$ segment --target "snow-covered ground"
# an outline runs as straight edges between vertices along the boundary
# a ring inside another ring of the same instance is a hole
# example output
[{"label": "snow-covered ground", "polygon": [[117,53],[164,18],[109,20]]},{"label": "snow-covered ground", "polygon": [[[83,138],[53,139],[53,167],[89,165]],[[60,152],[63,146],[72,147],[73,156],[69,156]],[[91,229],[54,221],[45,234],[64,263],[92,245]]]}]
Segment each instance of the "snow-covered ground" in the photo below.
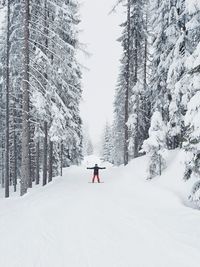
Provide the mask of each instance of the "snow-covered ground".
[{"label": "snow-covered ground", "polygon": [[180,162],[181,154],[176,151],[170,155],[169,167],[159,179],[155,179],[151,181],[145,181],[146,157],[135,159],[126,167],[113,167],[106,163],[107,169],[101,171],[101,177],[104,183],[98,184],[87,183],[91,177],[91,170],[86,170],[86,166],[100,161],[96,158],[90,157],[86,159],[81,167],[72,167],[65,170],[63,178],[58,178],[44,188],[36,187],[28,194],[22,198],[0,199],[0,266],[5,267],[170,267],[198,267],[200,260],[200,214],[199,210],[188,207],[186,198],[189,185],[181,181],[182,169]]}]

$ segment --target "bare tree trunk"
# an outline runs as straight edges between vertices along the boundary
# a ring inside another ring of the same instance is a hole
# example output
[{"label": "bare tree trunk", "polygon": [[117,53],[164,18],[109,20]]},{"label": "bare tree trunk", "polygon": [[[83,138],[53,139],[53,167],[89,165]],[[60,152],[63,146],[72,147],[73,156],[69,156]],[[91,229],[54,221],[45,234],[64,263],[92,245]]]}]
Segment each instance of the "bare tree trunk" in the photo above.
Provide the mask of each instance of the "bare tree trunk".
[{"label": "bare tree trunk", "polygon": [[[161,156],[159,152],[159,174],[161,177],[162,173],[162,167]],[[160,148],[161,148],[159,144],[159,151],[160,153]]]},{"label": "bare tree trunk", "polygon": [[129,112],[129,99],[130,81],[130,0],[127,0],[127,32],[126,49],[127,53],[126,72],[126,82],[125,101],[125,112],[124,131],[124,165],[127,165],[129,160],[128,143],[129,138],[128,127],[127,122],[128,124]]},{"label": "bare tree trunk", "polygon": [[53,172],[53,143],[51,140],[49,143],[49,171],[48,182],[51,182],[52,180],[52,178],[53,174],[52,176]]},{"label": "bare tree trunk", "polygon": [[10,68],[10,43],[10,0],[7,0],[7,31],[6,58],[6,124],[5,151],[5,197],[7,198],[9,197],[9,193],[10,173],[10,149],[9,145],[10,141],[9,130],[9,119],[10,115],[9,104],[10,82],[10,74],[9,76]]},{"label": "bare tree trunk", "polygon": [[[17,149],[16,140],[15,125],[14,125],[13,141],[14,155],[14,159],[13,174],[13,180],[14,192],[16,192],[17,188],[16,189],[17,185]],[[13,123],[15,124],[15,122]]]},{"label": "bare tree trunk", "polygon": [[1,146],[2,151],[1,155],[2,167],[1,174],[2,176],[1,185],[3,189],[5,186],[5,175],[4,160],[4,156],[5,158],[4,153],[4,147],[3,146],[4,142],[3,135],[2,136],[2,148]]},{"label": "bare tree trunk", "polygon": [[[137,91],[136,99],[137,103],[136,104],[136,110],[137,118],[135,130],[134,145],[134,158],[138,157],[138,151],[139,145],[138,134],[139,128],[138,123],[139,106],[140,96]],[[137,33],[135,36],[135,41],[134,58],[134,63],[135,67],[134,74],[134,85],[138,84],[137,83],[138,75],[138,46]]]},{"label": "bare tree trunk", "polygon": [[[31,126],[30,124],[29,131],[29,150],[30,166],[30,172],[31,178],[30,176],[31,181],[29,186],[30,188],[32,187],[32,183],[35,182],[35,173],[36,167],[35,169],[36,163],[35,164],[36,159],[36,155],[34,137],[35,127],[33,123]],[[31,119],[30,117],[29,119]]]},{"label": "bare tree trunk", "polygon": [[43,186],[46,185],[47,181],[47,152],[48,142],[47,144],[48,140],[48,130],[47,123],[45,120],[44,125],[44,136],[45,134],[44,138],[43,151]]},{"label": "bare tree trunk", "polygon": [[21,179],[21,196],[25,194],[27,191],[27,187],[32,185],[32,182],[30,172],[30,164],[29,141],[30,137],[29,126],[29,21],[30,17],[29,12],[29,0],[23,0],[24,18],[24,37],[23,58],[24,62],[23,63],[24,70],[23,71],[22,93],[22,113],[23,111],[22,118],[22,158]]},{"label": "bare tree trunk", "polygon": [[12,160],[12,169],[10,165],[10,169],[12,170],[12,181],[14,189],[14,192],[16,192],[17,188],[16,189],[17,183],[17,151],[16,134],[16,107],[15,103],[16,99],[16,95],[14,101],[13,99],[12,114],[12,125],[13,123],[12,130],[13,143]]},{"label": "bare tree trunk", "polygon": [[40,145],[39,141],[37,141],[36,148],[36,176],[35,183],[38,184],[39,184],[40,180]]},{"label": "bare tree trunk", "polygon": [[60,154],[60,176],[63,176],[63,143],[61,140]]},{"label": "bare tree trunk", "polygon": [[[48,154],[47,156],[48,148],[48,124],[46,120],[44,123],[44,135],[45,133],[44,141],[43,154],[44,152],[43,165],[43,186],[46,185],[47,181],[47,162]],[[47,29],[48,25],[47,20],[47,0],[45,0],[44,3],[44,11],[45,15],[44,20],[44,32],[47,37],[48,34],[48,30]],[[45,40],[45,44],[46,50],[45,52],[47,53],[48,45],[48,39],[46,36]],[[47,80],[48,80],[47,69],[47,63],[46,65],[46,71],[44,75],[46,79]]]},{"label": "bare tree trunk", "polygon": [[146,5],[145,18],[145,31],[146,31],[144,47],[144,82],[143,80],[144,91],[145,97],[144,95],[145,106],[144,104],[145,115],[144,113],[145,119],[144,117],[145,125],[145,129],[144,138],[142,139],[146,140],[148,137],[149,136],[148,131],[150,127],[151,109],[151,94],[148,87],[147,80],[148,56],[148,37],[147,39],[148,33],[148,14],[149,10],[147,6]]}]

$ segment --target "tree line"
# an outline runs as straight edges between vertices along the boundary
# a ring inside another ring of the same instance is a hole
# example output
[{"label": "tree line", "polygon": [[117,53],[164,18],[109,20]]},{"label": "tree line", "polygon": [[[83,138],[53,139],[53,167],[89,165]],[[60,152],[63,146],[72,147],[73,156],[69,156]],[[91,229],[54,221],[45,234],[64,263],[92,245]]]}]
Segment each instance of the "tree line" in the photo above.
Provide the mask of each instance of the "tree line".
[{"label": "tree line", "polygon": [[62,175],[62,168],[74,164],[79,164],[82,158],[82,123],[79,112],[79,105],[81,98],[81,70],[76,58],[77,50],[82,48],[78,40],[78,25],[80,21],[78,11],[80,6],[76,0],[5,0],[1,0],[0,5],[0,16],[2,20],[0,32],[0,145],[0,182],[5,191],[5,197],[9,197],[9,191],[12,186],[16,192],[19,183],[20,195],[24,195],[33,183],[45,185],[56,175]]},{"label": "tree line", "polygon": [[[146,153],[150,158],[147,178],[151,179],[160,174],[165,166],[165,151],[180,148],[185,151],[185,169],[184,180],[196,175],[199,180],[200,170],[200,57],[200,2],[196,0],[125,0],[119,0],[114,8],[121,3],[126,13],[126,20],[121,24],[122,34],[119,40],[123,49],[115,95],[114,108],[114,122],[105,132],[103,144],[103,151],[107,160],[117,165],[123,164],[127,165],[130,160]],[[192,197],[197,193],[200,187],[199,181],[194,185]]]}]

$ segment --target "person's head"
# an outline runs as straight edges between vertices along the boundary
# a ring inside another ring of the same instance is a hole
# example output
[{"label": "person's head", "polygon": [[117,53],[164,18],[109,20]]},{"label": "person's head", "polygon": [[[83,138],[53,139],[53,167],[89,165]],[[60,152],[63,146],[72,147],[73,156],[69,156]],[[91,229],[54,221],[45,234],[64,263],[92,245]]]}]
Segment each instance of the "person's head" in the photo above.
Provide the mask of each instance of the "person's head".
[{"label": "person's head", "polygon": [[95,164],[95,167],[98,167],[98,164]]}]

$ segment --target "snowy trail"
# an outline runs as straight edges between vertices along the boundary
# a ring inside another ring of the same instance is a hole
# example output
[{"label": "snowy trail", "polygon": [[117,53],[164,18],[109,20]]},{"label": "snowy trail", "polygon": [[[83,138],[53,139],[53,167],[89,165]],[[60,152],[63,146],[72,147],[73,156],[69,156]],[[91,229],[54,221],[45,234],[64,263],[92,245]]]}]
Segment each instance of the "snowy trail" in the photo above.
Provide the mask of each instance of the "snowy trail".
[{"label": "snowy trail", "polygon": [[197,267],[200,261],[200,228],[200,215],[199,211],[185,207],[177,196],[162,186],[144,181],[144,164],[143,159],[136,159],[128,169],[109,167],[106,171],[102,171],[101,175],[105,183],[99,184],[88,184],[88,179],[91,175],[90,171],[85,170],[85,166],[79,167],[73,167],[65,170],[63,178],[59,178],[45,188],[37,188],[22,199],[18,198],[0,201],[0,266],[11,267],[116,267]]}]

